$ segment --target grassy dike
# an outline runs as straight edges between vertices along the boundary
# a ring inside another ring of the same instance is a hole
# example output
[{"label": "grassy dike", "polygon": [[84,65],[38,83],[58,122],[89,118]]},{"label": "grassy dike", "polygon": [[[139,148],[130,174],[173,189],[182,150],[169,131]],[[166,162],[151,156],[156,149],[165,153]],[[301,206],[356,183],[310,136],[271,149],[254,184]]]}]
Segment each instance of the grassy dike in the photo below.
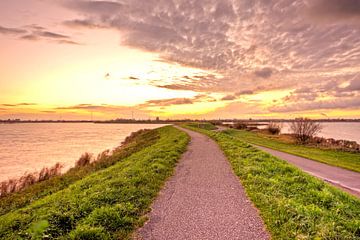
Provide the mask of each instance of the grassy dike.
[{"label": "grassy dike", "polygon": [[116,148],[111,156],[102,156],[100,160],[82,167],[74,167],[62,175],[53,177],[45,181],[42,181],[28,187],[18,192],[13,193],[0,198],[0,216],[17,209],[25,206],[31,202],[61,190],[67,187],[71,184],[90,174],[113,165],[117,162],[131,155],[132,154],[156,143],[160,137],[159,131],[145,131],[139,134],[140,131],[133,133],[127,142]]},{"label": "grassy dike", "polygon": [[286,162],[259,150],[233,136],[219,132],[208,131],[212,127],[206,127],[198,128],[193,125],[184,125],[184,127],[206,134],[217,142],[229,160],[235,173],[239,178],[249,197],[259,210],[262,217],[273,239],[360,239],[360,200],[329,185],[311,176],[292,166]]},{"label": "grassy dike", "polygon": [[12,211],[0,216],[0,239],[127,239],[135,228],[141,225],[145,219],[144,214],[148,211],[151,204],[167,178],[172,174],[174,166],[186,148],[189,138],[185,133],[171,126],[167,126],[153,131],[157,131],[160,137],[155,143],[104,169],[95,172],[73,183],[61,190],[32,202],[21,208]]},{"label": "grassy dike", "polygon": [[291,143],[288,143],[277,139],[269,135],[269,136],[252,132],[241,130],[236,130],[230,129],[223,132],[240,139],[243,141],[253,144],[266,147],[285,152],[314,160],[331,165],[339,167],[358,172],[360,172],[360,154],[329,149],[323,149]]}]

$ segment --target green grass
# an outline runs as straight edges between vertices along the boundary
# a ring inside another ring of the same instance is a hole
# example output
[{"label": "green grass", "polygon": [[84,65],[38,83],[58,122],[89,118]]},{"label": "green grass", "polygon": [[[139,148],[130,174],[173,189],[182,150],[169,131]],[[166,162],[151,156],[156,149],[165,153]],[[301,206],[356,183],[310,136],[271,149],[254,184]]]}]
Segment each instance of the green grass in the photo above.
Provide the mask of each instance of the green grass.
[{"label": "green grass", "polygon": [[331,165],[339,167],[358,172],[360,172],[360,154],[336,150],[326,149],[322,149],[308,146],[300,145],[293,143],[289,143],[266,136],[267,135],[241,130],[227,130],[223,132],[240,139],[245,142],[266,147],[285,152],[314,160]]},{"label": "green grass", "polygon": [[48,180],[34,184],[19,192],[13,193],[0,198],[0,215],[6,214],[8,212],[24,206],[31,202],[50,194],[52,194],[65,188],[71,184],[90,174],[102,169],[106,168],[127,157],[136,152],[140,151],[146,147],[156,143],[160,137],[158,131],[146,131],[138,135],[138,134],[130,141],[115,150],[112,156],[107,157],[99,161],[80,168],[74,168],[60,176],[56,176]]},{"label": "green grass", "polygon": [[228,134],[210,131],[202,129],[186,126],[187,127],[205,134],[214,139],[222,149],[229,160],[235,173],[239,178],[249,197],[258,209],[273,239],[347,239],[351,240],[360,239],[360,200],[327,184],[320,180],[307,174],[292,166],[286,162],[261,151],[242,141],[238,137],[234,137]]},{"label": "green grass", "polygon": [[210,123],[203,122],[205,123],[198,122],[195,122],[191,123],[187,123],[187,125],[191,127],[204,129],[207,130],[216,130],[217,128],[217,127]]},{"label": "green grass", "polygon": [[154,130],[160,134],[157,142],[104,169],[95,172],[57,192],[34,201],[21,208],[0,216],[0,239],[33,239],[37,236],[47,239],[127,239],[135,228],[141,225],[145,219],[144,214],[149,210],[149,206],[156,196],[166,179],[170,176],[177,161],[186,149],[189,138],[185,133],[170,126]]}]

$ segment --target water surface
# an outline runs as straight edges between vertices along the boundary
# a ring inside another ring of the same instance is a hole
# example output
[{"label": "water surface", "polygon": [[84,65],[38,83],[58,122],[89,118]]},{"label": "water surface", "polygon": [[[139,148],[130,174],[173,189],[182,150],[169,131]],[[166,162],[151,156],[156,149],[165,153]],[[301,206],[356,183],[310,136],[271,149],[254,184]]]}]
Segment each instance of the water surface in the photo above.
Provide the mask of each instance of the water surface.
[{"label": "water surface", "polygon": [[7,180],[8,178],[21,176],[25,172],[34,172],[46,166],[52,166],[59,161],[64,164],[66,169],[72,166],[82,153],[87,152],[97,154],[107,149],[112,149],[120,144],[130,133],[144,128],[151,129],[163,126],[162,124],[104,124],[82,123],[23,123],[19,124],[0,124],[0,181]]}]

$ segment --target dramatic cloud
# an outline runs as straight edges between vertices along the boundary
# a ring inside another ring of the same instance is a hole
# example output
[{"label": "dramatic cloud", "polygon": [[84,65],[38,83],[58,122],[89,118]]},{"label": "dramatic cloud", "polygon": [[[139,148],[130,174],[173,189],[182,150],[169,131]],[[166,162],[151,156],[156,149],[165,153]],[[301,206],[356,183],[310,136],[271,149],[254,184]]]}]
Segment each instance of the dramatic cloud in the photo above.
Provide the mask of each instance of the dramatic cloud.
[{"label": "dramatic cloud", "polygon": [[[74,25],[89,27],[100,26],[118,30],[123,38],[121,44],[159,53],[163,61],[177,63],[186,66],[199,68],[216,72],[220,77],[211,77],[183,79],[169,84],[157,84],[157,86],[174,90],[214,91],[223,92],[238,92],[266,85],[266,90],[295,87],[293,85],[309,84],[315,81],[328,81],[334,78],[342,78],[347,81],[347,76],[359,70],[360,54],[360,44],[359,29],[340,23],[327,26],[320,26],[313,22],[306,20],[306,12],[319,10],[320,3],[308,4],[301,0],[260,1],[256,2],[249,0],[236,1],[226,0],[222,1],[212,0],[193,1],[183,0],[150,0],[145,2],[139,0],[107,1],[67,1],[65,6],[78,12],[82,16],[77,20],[71,20]],[[357,15],[357,1],[350,1],[354,9],[345,6],[349,1],[333,1],[326,3],[321,14],[336,12],[345,15]],[[267,84],[271,80],[273,84]]]},{"label": "dramatic cloud", "polygon": [[[0,27],[0,34],[15,38],[30,40],[44,40],[64,44],[78,44],[73,38],[71,32],[81,35],[80,31],[86,28],[95,29],[84,34],[98,34],[99,28],[119,31],[120,44],[124,47],[134,48],[153,53],[163,65],[171,65],[192,71],[180,71],[176,73],[170,69],[160,70],[167,76],[146,79],[152,74],[127,73],[122,77],[133,84],[141,83],[171,90],[188,90],[200,94],[192,98],[175,98],[150,100],[134,107],[138,109],[157,108],[180,108],[192,104],[215,101],[228,110],[247,104],[252,104],[248,112],[259,112],[267,110],[278,112],[303,111],[317,109],[359,108],[358,101],[360,94],[359,76],[360,68],[360,0],[272,0],[264,1],[242,0],[109,0],[59,0],[66,11],[74,11],[67,19],[59,19],[60,28],[56,29],[34,25],[28,25],[20,28]],[[81,104],[69,108],[75,110],[90,110],[115,112],[130,109],[120,106]],[[65,26],[69,33],[58,30]],[[105,75],[106,80],[110,78],[110,73]],[[209,93],[217,98],[208,97]],[[273,93],[280,96],[269,96]]]}]

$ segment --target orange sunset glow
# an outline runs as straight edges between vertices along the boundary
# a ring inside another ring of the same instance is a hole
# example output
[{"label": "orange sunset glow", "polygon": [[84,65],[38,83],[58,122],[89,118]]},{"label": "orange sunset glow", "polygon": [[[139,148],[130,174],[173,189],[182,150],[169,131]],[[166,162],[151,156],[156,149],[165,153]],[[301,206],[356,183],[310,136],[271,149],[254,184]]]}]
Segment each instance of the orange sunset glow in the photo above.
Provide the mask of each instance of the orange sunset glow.
[{"label": "orange sunset glow", "polygon": [[170,119],[185,118],[217,119],[222,118],[291,118],[299,116],[307,116],[313,118],[360,118],[360,14],[346,6],[346,1],[330,1],[325,8],[321,7],[326,1],[281,0],[270,6],[267,1],[177,1],[153,1],[123,0],[119,1],[71,0],[13,0],[0,2],[0,119],[16,118],[27,119],[105,119],[122,118],[153,119],[157,116]]}]

